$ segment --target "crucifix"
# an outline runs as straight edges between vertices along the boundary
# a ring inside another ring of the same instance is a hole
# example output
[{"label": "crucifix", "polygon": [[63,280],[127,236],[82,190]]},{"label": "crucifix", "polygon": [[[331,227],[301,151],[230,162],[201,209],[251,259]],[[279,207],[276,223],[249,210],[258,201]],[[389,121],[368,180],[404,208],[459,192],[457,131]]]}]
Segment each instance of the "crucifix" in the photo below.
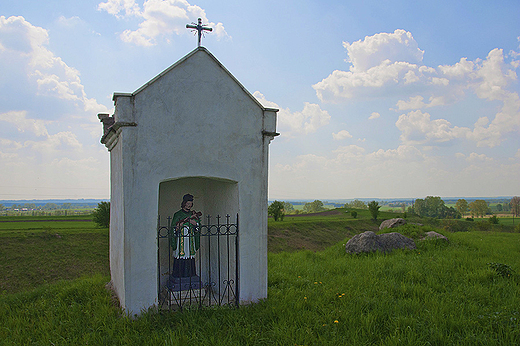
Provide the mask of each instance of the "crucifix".
[{"label": "crucifix", "polygon": [[198,23],[196,26],[195,23],[189,24],[186,25],[186,28],[190,29],[194,29],[193,31],[197,30],[196,31],[198,32],[198,47],[202,46],[201,45],[201,36],[203,35],[203,31],[205,30],[208,31],[212,31],[212,28],[203,26],[202,23],[202,19],[200,18],[198,18]]}]

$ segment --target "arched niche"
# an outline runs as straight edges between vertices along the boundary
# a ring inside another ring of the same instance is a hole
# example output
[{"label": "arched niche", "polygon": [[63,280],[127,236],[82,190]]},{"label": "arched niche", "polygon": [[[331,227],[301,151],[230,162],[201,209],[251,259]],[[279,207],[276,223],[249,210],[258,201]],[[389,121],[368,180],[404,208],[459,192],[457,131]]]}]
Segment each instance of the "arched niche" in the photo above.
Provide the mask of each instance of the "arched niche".
[{"label": "arched niche", "polygon": [[[166,226],[168,222],[168,217],[172,217],[174,213],[180,209],[183,195],[188,193],[194,195],[194,205],[193,210],[202,212],[202,224],[225,224],[227,214],[231,223],[236,223],[239,211],[238,190],[238,185],[236,181],[211,177],[185,177],[176,179],[165,180],[159,184],[158,208],[159,226]],[[236,259],[236,248],[234,243],[230,243],[228,239],[219,240],[213,237],[201,237],[200,248],[196,255],[197,273],[201,278],[203,283],[212,283],[216,293],[225,291],[224,284],[230,279],[237,283],[236,270],[237,266]],[[161,240],[158,245],[159,277],[159,290],[163,290],[167,282],[172,259],[168,241]],[[221,217],[217,221],[217,216]]]}]

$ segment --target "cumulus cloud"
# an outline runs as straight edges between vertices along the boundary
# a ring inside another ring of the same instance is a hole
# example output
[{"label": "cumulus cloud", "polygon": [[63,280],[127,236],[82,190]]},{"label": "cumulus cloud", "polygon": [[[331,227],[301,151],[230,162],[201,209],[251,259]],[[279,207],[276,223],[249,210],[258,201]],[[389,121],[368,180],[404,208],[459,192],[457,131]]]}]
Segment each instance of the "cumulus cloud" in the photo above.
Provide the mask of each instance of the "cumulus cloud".
[{"label": "cumulus cloud", "polygon": [[342,130],[336,133],[332,133],[332,136],[334,140],[342,140],[348,138],[352,138],[352,135],[346,130]]},{"label": "cumulus cloud", "polygon": [[[517,79],[516,69],[520,64],[516,64],[514,60],[507,64],[502,50],[497,48],[490,51],[486,58],[471,61],[464,57],[454,64],[434,67],[422,65],[423,52],[411,34],[403,30],[397,30],[393,33],[382,33],[367,37],[351,44],[344,43],[351,66],[348,71],[337,70],[313,86],[320,100],[324,102],[343,102],[350,99],[399,98],[396,103],[396,111],[418,110],[453,104],[466,98],[467,94],[472,94],[485,101],[498,101],[502,103],[500,111],[474,120],[473,128],[452,126],[450,121],[444,119],[430,120],[428,113],[412,113],[400,116],[396,124],[403,133],[400,138],[405,142],[422,143],[437,143],[459,138],[473,141],[479,146],[499,146],[507,134],[520,130],[520,106],[518,93],[510,88]],[[462,114],[466,120],[470,118],[471,114]],[[515,54],[508,54],[515,59]]]},{"label": "cumulus cloud", "polygon": [[302,111],[293,112],[288,108],[283,109],[273,102],[266,100],[264,95],[258,91],[254,91],[253,95],[260,103],[266,107],[278,108],[278,129],[284,137],[294,137],[297,135],[314,133],[321,127],[329,124],[330,118],[331,118],[328,112],[321,109],[319,105],[306,102],[304,102],[304,106]]},{"label": "cumulus cloud", "polygon": [[420,144],[445,142],[452,139],[464,137],[470,130],[466,128],[453,127],[449,121],[442,119],[430,120],[430,114],[417,110],[400,116],[396,123],[397,128],[402,132],[400,139],[405,143],[412,144]]},{"label": "cumulus cloud", "polygon": [[49,39],[47,31],[43,28],[34,26],[21,16],[5,18],[1,15],[0,20],[0,57],[4,58],[6,63],[16,59],[16,64],[22,66],[26,76],[16,76],[21,79],[29,79],[37,88],[37,94],[71,101],[85,111],[107,111],[107,107],[99,104],[94,100],[88,98],[80,79],[80,73],[74,68],[67,65],[61,58],[57,56],[47,48]]},{"label": "cumulus cloud", "polygon": [[411,33],[404,30],[399,29],[391,33],[380,33],[352,43],[344,42],[348,57],[347,61],[351,63],[349,71],[336,70],[329,76],[313,86],[320,100],[327,102],[338,102],[342,100],[364,95],[375,90],[400,84],[411,84],[428,77],[432,70],[423,68],[419,64],[422,60],[424,52],[419,48]]},{"label": "cumulus cloud", "polygon": [[[85,198],[84,190],[77,196],[77,190],[84,186],[90,191],[88,195],[92,197],[105,197],[108,191],[106,183],[100,190],[95,186],[101,182],[108,182],[108,154],[100,152],[99,146],[93,145],[93,138],[89,129],[95,124],[98,128],[97,139],[101,134],[101,126],[96,116],[98,112],[109,113],[109,108],[88,97],[80,78],[80,72],[71,66],[49,49],[49,35],[47,30],[33,25],[20,16],[7,18],[0,16],[0,70],[5,72],[0,81],[1,94],[0,111],[0,169],[3,173],[2,179],[10,182],[10,186],[3,189],[2,195],[37,198],[66,197],[75,196]],[[42,195],[32,189],[30,195],[25,195],[12,186],[48,186],[50,191],[60,191],[59,193]],[[72,26],[82,22],[78,17],[60,18],[57,23],[62,26]],[[67,167],[77,167],[65,174],[55,163],[59,161],[75,163]],[[64,196],[62,188],[69,188],[72,194]],[[89,169],[95,171],[88,177],[84,176]]]},{"label": "cumulus cloud", "polygon": [[378,66],[388,60],[392,62],[401,61],[415,62],[418,63],[422,61],[424,52],[418,48],[418,44],[414,39],[411,33],[401,29],[397,29],[392,33],[379,33],[372,36],[366,36],[363,40],[359,40],[351,44],[347,42],[343,42],[343,46],[347,49],[349,59],[348,60],[352,65],[350,72],[360,72],[368,70],[373,67]]},{"label": "cumulus cloud", "polygon": [[[272,198],[342,198],[359,196],[374,198],[378,197],[385,198],[396,197],[395,186],[399,186],[399,197],[417,197],[435,194],[443,196],[466,195],[468,186],[472,188],[472,193],[476,195],[486,195],[507,194],[511,187],[504,187],[503,181],[516,182],[520,163],[517,158],[492,159],[484,154],[474,152],[467,155],[460,153],[449,156],[428,155],[419,147],[409,144],[403,144],[395,148],[370,151],[358,146],[342,146],[328,154],[316,155],[312,154],[302,155],[292,159],[290,163],[274,164],[271,169],[270,187]],[[306,186],[305,193],[298,193],[302,185]]]},{"label": "cumulus cloud", "polygon": [[216,35],[217,39],[230,38],[225,29],[222,23],[214,23],[208,21],[205,11],[200,7],[189,3],[185,0],[146,0],[142,5],[142,10],[135,0],[108,0],[98,5],[98,10],[107,12],[119,18],[132,17],[140,18],[139,27],[135,30],[128,29],[119,35],[122,41],[142,46],[151,46],[157,44],[157,38],[161,37],[167,40],[174,35],[179,35],[189,33],[185,26],[190,22],[197,23],[198,18],[202,19],[203,23],[213,28],[212,32]]},{"label": "cumulus cloud", "polygon": [[370,120],[379,118],[380,116],[381,115],[377,112],[373,112],[368,119]]},{"label": "cumulus cloud", "polygon": [[11,112],[0,113],[0,121],[2,121],[13,124],[18,131],[23,132],[27,131],[32,133],[37,136],[47,136],[48,132],[45,123],[47,122],[39,119],[27,119],[27,111],[9,111]]}]

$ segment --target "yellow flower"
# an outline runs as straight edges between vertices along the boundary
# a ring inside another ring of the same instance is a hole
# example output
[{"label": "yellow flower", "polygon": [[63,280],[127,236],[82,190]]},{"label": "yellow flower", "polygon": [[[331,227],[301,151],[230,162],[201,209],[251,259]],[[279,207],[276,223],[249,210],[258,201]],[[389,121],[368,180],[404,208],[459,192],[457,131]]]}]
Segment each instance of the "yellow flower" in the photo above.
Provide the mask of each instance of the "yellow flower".
[{"label": "yellow flower", "polygon": [[339,323],[339,321],[337,320],[335,320],[334,323]]},{"label": "yellow flower", "polygon": [[318,284],[318,282],[314,282],[314,284]]},{"label": "yellow flower", "polygon": [[304,297],[305,300],[307,300],[307,297]]}]

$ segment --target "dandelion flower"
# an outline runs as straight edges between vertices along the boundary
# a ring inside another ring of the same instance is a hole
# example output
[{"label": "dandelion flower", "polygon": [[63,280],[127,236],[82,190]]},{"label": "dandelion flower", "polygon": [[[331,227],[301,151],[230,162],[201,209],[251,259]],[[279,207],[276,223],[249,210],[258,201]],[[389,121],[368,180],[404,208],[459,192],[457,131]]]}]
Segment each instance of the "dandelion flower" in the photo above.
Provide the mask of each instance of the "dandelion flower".
[{"label": "dandelion flower", "polygon": [[339,323],[339,321],[337,320],[335,320],[334,323]]}]

